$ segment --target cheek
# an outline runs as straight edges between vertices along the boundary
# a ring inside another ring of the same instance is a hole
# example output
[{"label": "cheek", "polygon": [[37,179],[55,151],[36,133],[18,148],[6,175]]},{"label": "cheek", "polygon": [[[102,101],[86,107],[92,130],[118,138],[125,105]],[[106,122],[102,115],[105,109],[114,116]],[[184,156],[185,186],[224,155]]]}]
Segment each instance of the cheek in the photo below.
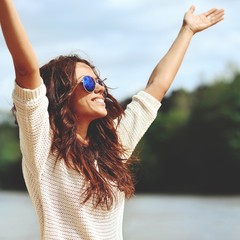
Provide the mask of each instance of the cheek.
[{"label": "cheek", "polygon": [[79,115],[80,113],[85,112],[86,108],[86,104],[84,100],[82,99],[74,98],[72,102],[71,103],[71,108],[75,114]]},{"label": "cheek", "polygon": [[87,95],[85,91],[82,91],[78,89],[78,91],[74,93],[73,94],[70,101],[70,109],[75,113],[76,113],[81,109],[82,109],[86,108],[88,99],[88,93]]},{"label": "cheek", "polygon": [[90,114],[88,113],[91,112],[91,100],[89,95],[87,96],[83,96],[79,97],[79,95],[75,95],[72,99],[71,104],[71,109],[74,114],[78,116]]}]

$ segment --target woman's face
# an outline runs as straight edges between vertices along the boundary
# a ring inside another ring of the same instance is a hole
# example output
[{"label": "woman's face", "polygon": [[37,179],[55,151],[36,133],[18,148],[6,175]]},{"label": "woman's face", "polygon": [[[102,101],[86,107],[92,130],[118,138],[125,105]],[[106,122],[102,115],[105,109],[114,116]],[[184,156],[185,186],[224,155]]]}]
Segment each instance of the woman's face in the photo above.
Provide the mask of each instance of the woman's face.
[{"label": "woman's face", "polygon": [[105,97],[103,96],[105,88],[97,83],[96,82],[96,86],[93,92],[90,93],[85,90],[82,83],[80,83],[82,79],[83,76],[90,76],[94,78],[96,81],[97,77],[90,66],[80,62],[76,64],[75,72],[77,80],[79,83],[76,87],[73,93],[71,101],[71,106],[70,106],[75,115],[76,115],[79,122],[85,122],[89,124],[92,121],[96,119],[106,117],[107,113],[105,102]]}]

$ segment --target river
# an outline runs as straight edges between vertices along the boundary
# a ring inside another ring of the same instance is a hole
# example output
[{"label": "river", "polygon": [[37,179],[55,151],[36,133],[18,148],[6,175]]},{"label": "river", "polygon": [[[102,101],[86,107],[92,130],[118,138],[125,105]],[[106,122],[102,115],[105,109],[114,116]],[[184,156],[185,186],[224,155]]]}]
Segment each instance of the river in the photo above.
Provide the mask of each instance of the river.
[{"label": "river", "polygon": [[[180,195],[173,196],[169,195],[138,195],[126,202],[123,228],[124,240],[235,240],[240,239],[240,196],[226,197],[212,197]],[[0,192],[0,240],[39,240],[39,232],[37,219],[31,201],[26,193],[8,192]]]}]

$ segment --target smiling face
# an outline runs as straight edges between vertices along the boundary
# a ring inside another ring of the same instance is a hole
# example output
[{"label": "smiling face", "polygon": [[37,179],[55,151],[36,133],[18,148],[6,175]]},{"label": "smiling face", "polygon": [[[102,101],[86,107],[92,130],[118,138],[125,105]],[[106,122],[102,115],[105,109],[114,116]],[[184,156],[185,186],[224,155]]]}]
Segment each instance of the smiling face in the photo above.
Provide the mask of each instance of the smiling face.
[{"label": "smiling face", "polygon": [[95,88],[93,92],[90,93],[85,90],[81,82],[82,77],[85,76],[90,76],[94,78],[96,81],[97,77],[91,67],[84,63],[78,62],[76,65],[75,72],[77,80],[79,83],[76,87],[72,95],[71,100],[71,106],[70,106],[73,112],[77,118],[79,124],[85,124],[89,125],[90,122],[96,119],[106,117],[107,113],[104,96],[103,96],[105,88],[97,83]]}]

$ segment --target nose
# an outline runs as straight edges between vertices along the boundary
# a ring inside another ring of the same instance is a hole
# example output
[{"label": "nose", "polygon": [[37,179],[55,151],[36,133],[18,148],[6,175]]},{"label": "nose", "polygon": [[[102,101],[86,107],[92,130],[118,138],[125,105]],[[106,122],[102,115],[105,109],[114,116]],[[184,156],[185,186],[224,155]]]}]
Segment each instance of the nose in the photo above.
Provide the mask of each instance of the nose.
[{"label": "nose", "polygon": [[96,86],[94,92],[97,93],[103,94],[105,90],[105,87],[101,85],[97,82],[96,81]]}]

